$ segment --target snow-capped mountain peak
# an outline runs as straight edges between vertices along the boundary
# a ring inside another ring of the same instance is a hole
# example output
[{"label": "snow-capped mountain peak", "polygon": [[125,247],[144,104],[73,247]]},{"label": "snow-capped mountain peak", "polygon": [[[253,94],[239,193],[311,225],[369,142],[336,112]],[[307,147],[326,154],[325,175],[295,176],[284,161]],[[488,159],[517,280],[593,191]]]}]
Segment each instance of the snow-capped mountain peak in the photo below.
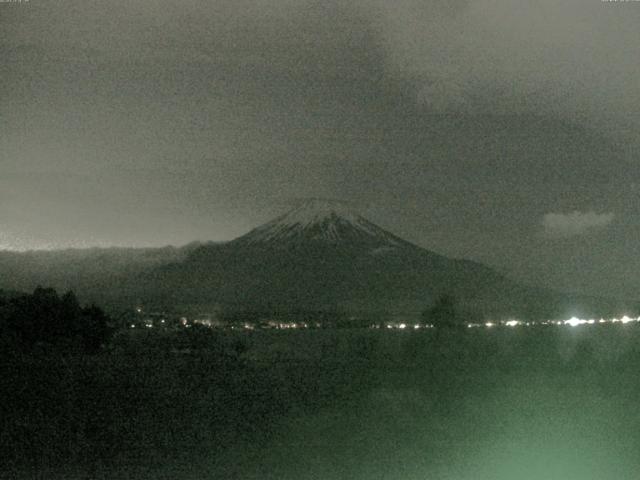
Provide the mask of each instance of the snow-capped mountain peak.
[{"label": "snow-capped mountain peak", "polygon": [[390,233],[366,220],[343,202],[319,199],[312,199],[304,202],[283,215],[255,229],[233,242],[244,244],[255,244],[278,241],[298,241],[302,240],[331,242],[335,243],[347,241],[364,241],[381,245],[399,246],[404,242]]},{"label": "snow-capped mountain peak", "polygon": [[329,220],[339,218],[350,223],[357,224],[362,218],[342,202],[316,199],[306,201],[293,209],[284,215],[276,219],[273,223],[277,223],[282,226],[298,225],[303,228],[307,228],[315,224],[320,224]]}]

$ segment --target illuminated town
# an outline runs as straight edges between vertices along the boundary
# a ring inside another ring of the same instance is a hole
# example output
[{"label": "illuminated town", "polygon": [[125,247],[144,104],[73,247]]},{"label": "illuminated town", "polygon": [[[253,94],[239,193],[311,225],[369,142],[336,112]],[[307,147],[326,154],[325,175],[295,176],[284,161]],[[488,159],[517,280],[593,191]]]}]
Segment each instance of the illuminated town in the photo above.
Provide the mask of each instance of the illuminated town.
[{"label": "illuminated town", "polygon": [[[240,322],[223,320],[214,315],[203,315],[190,318],[184,315],[172,315],[164,313],[144,313],[142,307],[136,307],[135,316],[128,324],[129,329],[142,328],[150,329],[155,328],[190,328],[194,326],[203,328],[218,329],[245,330],[267,329],[276,330],[309,329],[332,328],[320,322],[302,321],[287,321],[267,319]],[[590,319],[574,317],[562,320],[527,321],[514,319],[479,322],[463,322],[459,325],[470,329],[522,328],[548,326],[571,327],[607,325],[623,325],[640,323],[640,317],[630,317],[626,315],[621,317]],[[350,321],[358,321],[352,328],[362,328],[412,331],[430,329],[436,329],[435,325],[429,323],[402,321],[363,322],[356,317],[350,317]]]}]

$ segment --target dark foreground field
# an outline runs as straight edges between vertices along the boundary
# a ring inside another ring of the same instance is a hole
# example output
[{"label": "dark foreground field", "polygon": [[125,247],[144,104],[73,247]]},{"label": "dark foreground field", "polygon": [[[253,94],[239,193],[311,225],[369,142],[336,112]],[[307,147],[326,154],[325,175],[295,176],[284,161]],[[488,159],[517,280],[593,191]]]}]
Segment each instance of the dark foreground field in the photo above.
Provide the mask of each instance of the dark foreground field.
[{"label": "dark foreground field", "polygon": [[127,333],[116,338],[109,350],[94,356],[62,356],[44,347],[39,352],[23,355],[5,343],[1,351],[0,472],[2,478],[83,479],[367,479],[538,480],[637,479],[640,474],[640,327],[622,325],[488,330],[472,329],[465,332],[345,330],[228,332],[196,331],[168,334],[153,332]]}]

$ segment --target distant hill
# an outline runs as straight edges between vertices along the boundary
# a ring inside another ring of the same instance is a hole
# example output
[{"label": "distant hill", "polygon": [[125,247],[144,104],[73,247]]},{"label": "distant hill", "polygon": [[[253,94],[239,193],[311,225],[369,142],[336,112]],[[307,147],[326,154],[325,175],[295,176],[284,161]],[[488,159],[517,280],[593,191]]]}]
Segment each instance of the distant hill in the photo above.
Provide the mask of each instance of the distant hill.
[{"label": "distant hill", "polygon": [[105,299],[118,303],[115,292],[120,284],[146,271],[165,264],[183,261],[194,250],[206,244],[195,242],[182,247],[140,248],[93,248],[18,252],[10,251],[0,251],[0,290],[30,292],[38,285],[54,287],[59,291],[74,290],[86,301],[105,301]]}]

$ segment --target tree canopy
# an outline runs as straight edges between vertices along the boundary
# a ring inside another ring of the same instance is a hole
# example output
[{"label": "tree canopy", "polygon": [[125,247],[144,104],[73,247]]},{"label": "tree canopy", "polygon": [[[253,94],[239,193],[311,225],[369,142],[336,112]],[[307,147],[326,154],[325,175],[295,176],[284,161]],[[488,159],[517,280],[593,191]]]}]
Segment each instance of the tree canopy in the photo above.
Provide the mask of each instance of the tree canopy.
[{"label": "tree canopy", "polygon": [[423,312],[422,317],[424,322],[434,325],[437,328],[451,328],[458,327],[462,324],[462,320],[457,310],[455,298],[452,296],[447,294],[443,294],[436,299],[432,306]]},{"label": "tree canopy", "polygon": [[72,290],[59,297],[55,289],[38,287],[32,294],[17,295],[7,298],[0,298],[0,333],[13,337],[25,347],[30,348],[39,343],[51,344],[63,348],[79,348],[88,353],[96,353],[108,339],[111,332],[109,319],[101,309],[94,305],[82,307]]}]

